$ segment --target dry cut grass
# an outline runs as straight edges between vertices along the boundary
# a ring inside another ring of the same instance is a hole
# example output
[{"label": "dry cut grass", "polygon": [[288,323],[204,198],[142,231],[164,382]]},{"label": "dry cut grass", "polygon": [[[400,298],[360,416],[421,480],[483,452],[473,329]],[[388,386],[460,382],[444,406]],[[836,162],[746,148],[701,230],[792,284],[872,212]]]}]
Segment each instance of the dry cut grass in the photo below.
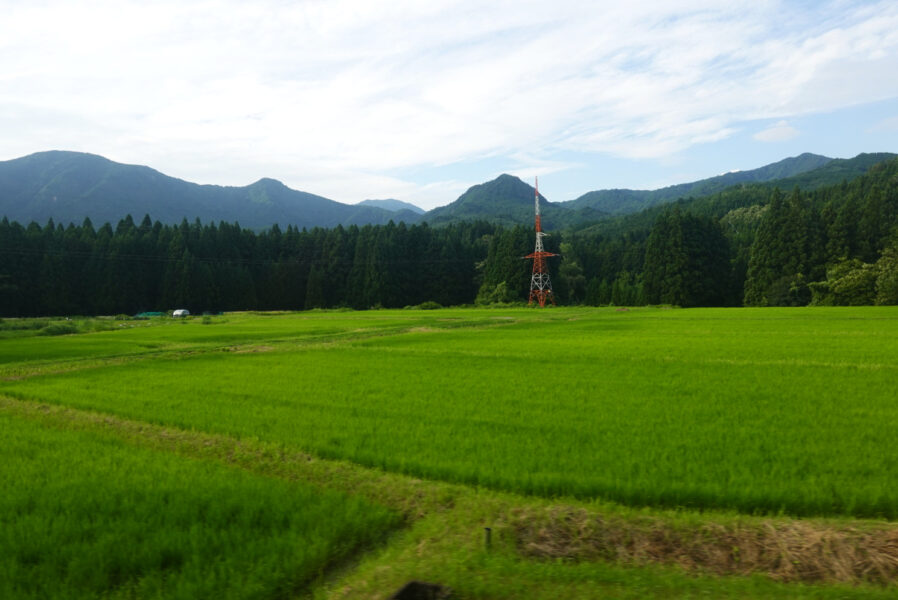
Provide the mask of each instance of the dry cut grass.
[{"label": "dry cut grass", "polygon": [[721,575],[763,573],[778,581],[894,583],[898,578],[898,527],[890,524],[834,524],[801,520],[747,519],[725,524],[706,521],[682,525],[652,517],[633,518],[607,517],[580,508],[553,506],[535,510],[524,508],[514,510],[510,523],[519,552],[528,557],[539,559],[605,560],[631,564],[659,563],[677,565],[691,572],[707,572]]}]

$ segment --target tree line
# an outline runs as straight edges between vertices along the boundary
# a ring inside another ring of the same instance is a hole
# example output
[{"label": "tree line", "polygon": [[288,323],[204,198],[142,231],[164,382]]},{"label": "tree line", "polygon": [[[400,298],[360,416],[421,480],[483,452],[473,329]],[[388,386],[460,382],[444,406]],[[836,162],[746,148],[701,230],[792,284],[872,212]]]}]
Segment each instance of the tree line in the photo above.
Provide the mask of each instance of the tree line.
[{"label": "tree line", "polygon": [[[484,304],[525,301],[529,290],[531,262],[521,259],[533,249],[532,227],[503,227],[480,221],[439,226],[395,224],[306,229],[272,227],[259,233],[230,223],[188,223],[165,225],[146,216],[138,225],[130,217],[95,228],[88,218],[80,225],[0,222],[0,316],[24,316],[112,314],[185,308],[195,311],[400,307],[432,302],[442,305]],[[898,159],[883,163],[853,181],[808,192],[742,186],[707,198],[680,201],[591,231],[555,233],[545,239],[546,249],[561,255],[548,260],[556,296],[561,303],[599,305],[670,304],[684,306],[898,304]]]},{"label": "tree line", "polygon": [[476,265],[486,254],[494,227],[484,223],[459,224],[437,229],[422,225],[395,225],[302,230],[289,226],[285,232],[276,226],[261,232],[241,228],[239,224],[186,222],[174,226],[153,222],[148,215],[137,225],[129,216],[113,227],[108,223],[96,229],[88,218],[80,225],[36,224],[25,226],[3,219],[0,223],[0,316],[116,314],[188,308],[191,312],[233,310],[398,307],[430,301],[447,306],[473,302],[477,292]]}]

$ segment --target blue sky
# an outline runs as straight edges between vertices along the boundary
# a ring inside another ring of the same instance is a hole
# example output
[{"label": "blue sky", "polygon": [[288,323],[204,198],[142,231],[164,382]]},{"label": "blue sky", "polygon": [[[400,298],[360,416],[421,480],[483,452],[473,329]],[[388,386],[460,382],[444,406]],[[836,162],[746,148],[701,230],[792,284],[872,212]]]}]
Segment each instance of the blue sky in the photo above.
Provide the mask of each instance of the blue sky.
[{"label": "blue sky", "polygon": [[698,0],[638,2],[414,0],[239,1],[105,1],[20,3],[0,0],[0,161],[51,148],[92,152],[120,162],[148,165],[173,176],[200,183],[243,186],[265,176],[346,203],[389,196],[430,208],[451,202],[467,188],[507,172],[529,181],[539,174],[541,190],[549,200],[569,200],[591,190],[618,187],[650,189],[759,166],[807,151],[845,159],[861,152],[898,150],[898,2],[716,2]]}]

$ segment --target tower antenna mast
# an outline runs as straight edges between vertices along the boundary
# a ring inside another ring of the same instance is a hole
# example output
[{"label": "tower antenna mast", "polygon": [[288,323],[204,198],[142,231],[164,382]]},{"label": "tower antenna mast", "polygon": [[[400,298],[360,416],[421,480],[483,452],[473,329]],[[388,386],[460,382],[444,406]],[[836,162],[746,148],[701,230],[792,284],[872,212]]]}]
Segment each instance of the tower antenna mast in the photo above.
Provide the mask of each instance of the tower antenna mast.
[{"label": "tower antenna mast", "polygon": [[528,304],[532,305],[535,300],[543,308],[548,300],[555,306],[555,300],[547,265],[546,258],[559,255],[544,250],[542,238],[547,235],[542,230],[539,203],[538,176],[535,181],[535,230],[536,240],[534,252],[523,258],[533,258],[533,266]]}]

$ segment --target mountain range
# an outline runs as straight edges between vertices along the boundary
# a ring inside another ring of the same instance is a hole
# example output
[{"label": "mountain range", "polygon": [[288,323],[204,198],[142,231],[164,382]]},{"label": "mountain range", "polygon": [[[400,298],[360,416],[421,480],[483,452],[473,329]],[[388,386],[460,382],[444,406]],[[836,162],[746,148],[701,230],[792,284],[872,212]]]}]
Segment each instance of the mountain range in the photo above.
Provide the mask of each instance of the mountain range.
[{"label": "mountain range", "polygon": [[48,151],[0,163],[0,213],[10,219],[25,223],[32,221],[45,222],[50,218],[62,223],[81,222],[86,216],[98,224],[106,222],[115,223],[130,213],[136,220],[146,214],[164,223],[177,223],[186,218],[190,220],[235,222],[252,229],[268,228],[274,223],[304,227],[333,227],[339,224],[384,224],[398,217],[396,213],[373,206],[343,204],[314,194],[293,190],[276,180],[264,178],[248,186],[234,187],[195,184],[165,175],[149,167],[120,164],[92,154],[59,151]]},{"label": "mountain range", "polygon": [[[262,230],[275,224],[305,228],[376,224],[404,221],[409,224],[425,221],[433,225],[480,219],[506,225],[533,223],[534,188],[516,177],[504,174],[491,181],[475,185],[450,204],[425,212],[416,206],[394,199],[365,201],[352,206],[310,193],[294,190],[273,179],[264,178],[248,186],[238,187],[196,184],[166,175],[148,167],[121,164],[93,154],[49,150],[0,163],[0,216],[23,223],[36,222],[80,223],[87,216],[96,224],[117,222],[129,214],[137,220],[146,214],[164,223],[179,223],[181,219],[239,223],[244,227]],[[897,155],[885,153],[862,154],[852,159],[835,159],[807,153],[752,170],[735,172],[651,191],[618,189],[593,191],[567,202],[541,201],[544,229],[555,229],[588,224],[682,198],[706,196],[736,185],[763,183],[774,184],[787,189],[798,185],[807,190],[858,176],[874,164]]]}]

